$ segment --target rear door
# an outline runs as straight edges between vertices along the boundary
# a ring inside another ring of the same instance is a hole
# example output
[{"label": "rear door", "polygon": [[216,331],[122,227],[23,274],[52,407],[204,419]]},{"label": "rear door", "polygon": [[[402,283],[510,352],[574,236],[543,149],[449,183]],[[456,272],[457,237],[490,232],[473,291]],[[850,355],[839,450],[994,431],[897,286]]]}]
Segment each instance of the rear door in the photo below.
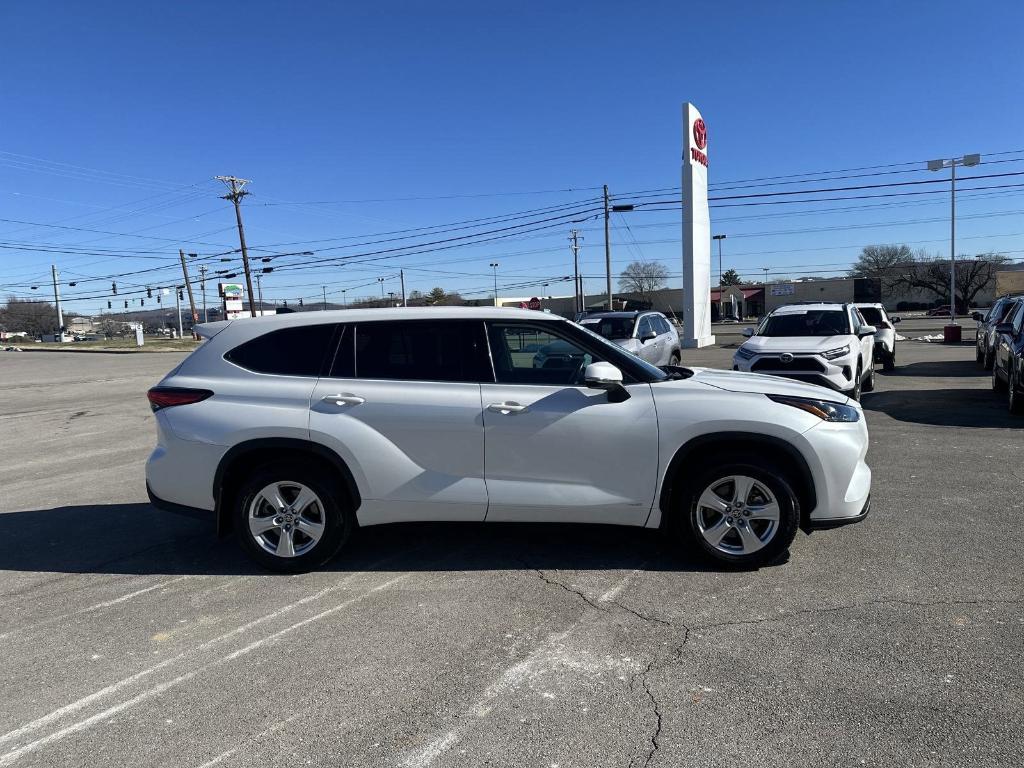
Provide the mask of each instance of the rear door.
[{"label": "rear door", "polygon": [[318,381],[311,398],[310,431],[312,439],[334,449],[351,467],[363,499],[358,514],[361,523],[374,523],[417,520],[484,520],[487,503],[483,458],[484,441],[480,389],[481,379],[492,380],[483,322],[454,320],[358,322],[345,327],[329,374]]},{"label": "rear door", "polygon": [[[657,482],[658,452],[658,427],[651,386],[646,383],[626,383],[629,399],[611,403],[607,392],[582,386],[582,371],[588,363],[602,361],[600,348],[571,332],[566,322],[489,322],[489,332],[496,382],[481,385],[489,504],[487,521],[561,521],[641,525],[647,520]],[[554,343],[571,349],[564,366],[539,365],[532,349]]]}]

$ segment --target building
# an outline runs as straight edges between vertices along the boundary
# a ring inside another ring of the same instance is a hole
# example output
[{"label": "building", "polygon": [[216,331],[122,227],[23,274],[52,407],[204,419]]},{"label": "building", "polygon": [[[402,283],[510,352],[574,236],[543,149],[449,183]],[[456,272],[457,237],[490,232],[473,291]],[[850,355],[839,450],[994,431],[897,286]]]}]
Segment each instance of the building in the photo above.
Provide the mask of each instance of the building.
[{"label": "building", "polygon": [[713,321],[719,321],[722,315],[739,319],[747,317],[758,317],[764,313],[764,285],[735,285],[726,287],[721,291],[716,288],[711,290],[712,314]]}]

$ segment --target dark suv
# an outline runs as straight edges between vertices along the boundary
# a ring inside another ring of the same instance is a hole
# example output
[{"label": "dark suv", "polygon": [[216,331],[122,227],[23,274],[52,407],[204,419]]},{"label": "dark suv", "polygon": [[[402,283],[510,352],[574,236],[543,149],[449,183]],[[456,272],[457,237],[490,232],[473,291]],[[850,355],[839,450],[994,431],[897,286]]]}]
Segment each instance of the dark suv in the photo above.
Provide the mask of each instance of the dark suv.
[{"label": "dark suv", "polygon": [[992,389],[997,392],[1006,391],[1008,395],[1008,403],[1011,413],[1024,413],[1024,338],[1024,298],[1017,298],[1012,301],[1010,309],[1005,321],[994,325],[994,341],[992,345]]},{"label": "dark suv", "polygon": [[986,313],[972,312],[972,318],[979,323],[976,330],[976,359],[979,365],[988,370],[992,369],[995,337],[995,325],[1005,322],[1020,296],[1006,296],[998,299]]}]

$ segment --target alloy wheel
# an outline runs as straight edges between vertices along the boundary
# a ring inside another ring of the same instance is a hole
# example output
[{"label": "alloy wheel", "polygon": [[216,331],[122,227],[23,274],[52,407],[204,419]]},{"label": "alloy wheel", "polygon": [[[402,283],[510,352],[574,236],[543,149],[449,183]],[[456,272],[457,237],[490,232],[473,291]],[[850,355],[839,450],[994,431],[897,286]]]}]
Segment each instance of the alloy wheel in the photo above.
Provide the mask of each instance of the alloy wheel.
[{"label": "alloy wheel", "polygon": [[250,533],[257,544],[265,551],[278,557],[291,558],[304,554],[315,547],[324,534],[326,519],[323,503],[314,491],[301,483],[289,481],[281,481],[267,485],[253,497],[248,510],[248,522]]},{"label": "alloy wheel", "polygon": [[731,475],[714,481],[708,485],[699,497],[694,512],[696,528],[711,547],[723,553],[734,555],[749,555],[763,548],[772,540],[779,529],[781,512],[779,504],[773,493],[763,482],[747,475]]}]

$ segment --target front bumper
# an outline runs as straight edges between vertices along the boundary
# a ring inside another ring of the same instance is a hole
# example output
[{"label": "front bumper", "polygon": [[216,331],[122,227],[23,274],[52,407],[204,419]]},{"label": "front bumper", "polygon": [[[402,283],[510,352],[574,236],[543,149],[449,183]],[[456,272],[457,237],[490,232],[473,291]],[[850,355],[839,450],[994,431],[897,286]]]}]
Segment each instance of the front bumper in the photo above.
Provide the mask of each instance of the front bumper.
[{"label": "front bumper", "polygon": [[812,518],[807,521],[806,529],[813,530],[823,530],[835,528],[857,523],[865,519],[870,512],[871,504],[871,499],[869,495],[860,512],[854,516],[846,517],[824,518]]},{"label": "front bumper", "polygon": [[757,355],[747,360],[734,355],[733,370],[774,375],[824,387],[846,394],[855,388],[856,357],[852,356],[829,361],[816,355],[794,355],[791,363],[782,363],[778,354]]}]

